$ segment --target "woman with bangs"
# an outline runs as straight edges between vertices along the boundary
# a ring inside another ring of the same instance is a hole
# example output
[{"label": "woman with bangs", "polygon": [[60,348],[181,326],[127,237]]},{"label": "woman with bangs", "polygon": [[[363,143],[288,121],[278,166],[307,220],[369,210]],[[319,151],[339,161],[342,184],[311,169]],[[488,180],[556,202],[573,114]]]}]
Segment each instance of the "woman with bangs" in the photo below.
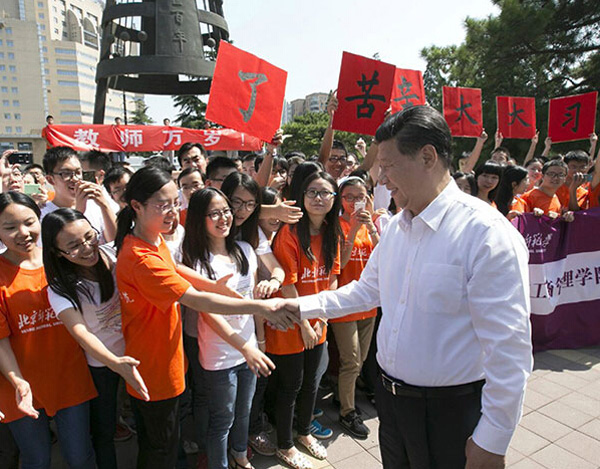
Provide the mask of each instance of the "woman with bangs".
[{"label": "woman with bangs", "polygon": [[497,208],[496,204],[494,200],[503,170],[502,166],[494,161],[489,160],[475,168],[475,178],[477,185],[477,190],[476,197],[482,200],[493,207]]},{"label": "woman with bangs", "polygon": [[[284,225],[278,232],[273,242],[273,251],[285,271],[285,278],[282,288],[282,295],[289,298],[307,295],[337,287],[337,276],[340,272],[340,245],[341,231],[339,223],[340,202],[336,197],[338,184],[327,172],[318,171],[310,174],[304,179],[298,200],[303,216],[296,226]],[[313,467],[307,458],[295,448],[292,436],[292,426],[295,403],[297,402],[297,418],[298,442],[303,446],[317,459],[326,459],[327,451],[310,432],[318,385],[318,369],[325,350],[326,326],[324,321],[303,321],[292,330],[281,332],[269,326],[265,327],[267,352],[277,368],[273,377],[277,391],[275,410],[277,421],[277,457],[295,469],[304,469]]]}]

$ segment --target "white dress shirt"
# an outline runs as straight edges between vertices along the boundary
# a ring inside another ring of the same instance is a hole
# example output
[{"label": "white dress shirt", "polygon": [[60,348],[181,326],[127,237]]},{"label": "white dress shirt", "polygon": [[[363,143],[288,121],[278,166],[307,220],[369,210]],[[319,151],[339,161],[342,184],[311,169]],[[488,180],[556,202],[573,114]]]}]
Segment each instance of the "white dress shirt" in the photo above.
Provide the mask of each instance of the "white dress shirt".
[{"label": "white dress shirt", "polygon": [[500,212],[482,201],[459,190],[452,179],[445,189],[416,217],[406,210],[391,219],[359,279],[337,290],[299,298],[302,319],[321,317],[332,318],[381,306],[382,316],[377,335],[377,360],[382,369],[390,376],[418,386],[452,386],[486,379],[482,397],[482,416],[473,434],[476,444],[492,453],[505,454],[521,415],[526,381],[533,367],[529,313],[528,250],[522,237]]}]

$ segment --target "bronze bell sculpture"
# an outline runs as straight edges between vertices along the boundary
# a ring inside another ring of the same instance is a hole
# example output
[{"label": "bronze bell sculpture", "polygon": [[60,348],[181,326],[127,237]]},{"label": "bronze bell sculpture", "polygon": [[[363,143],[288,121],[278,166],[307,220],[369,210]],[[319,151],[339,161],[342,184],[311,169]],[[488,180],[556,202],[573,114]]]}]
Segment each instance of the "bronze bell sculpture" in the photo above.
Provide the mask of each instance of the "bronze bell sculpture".
[{"label": "bronze bell sculpture", "polygon": [[228,27],[223,15],[223,0],[202,0],[205,9],[197,9],[196,0],[107,0],[102,20],[102,36],[100,58],[96,74],[96,98],[94,116],[94,123],[103,124],[107,89],[114,89],[138,93],[173,95],[197,94],[208,94],[215,65],[216,53],[220,40],[229,40]]}]

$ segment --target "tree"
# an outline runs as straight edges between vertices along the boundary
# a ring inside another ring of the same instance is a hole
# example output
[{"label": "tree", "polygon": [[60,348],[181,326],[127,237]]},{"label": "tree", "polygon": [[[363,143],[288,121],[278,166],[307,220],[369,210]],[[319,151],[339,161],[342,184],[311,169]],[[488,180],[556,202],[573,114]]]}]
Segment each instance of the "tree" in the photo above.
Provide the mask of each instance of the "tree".
[{"label": "tree", "polygon": [[[281,150],[283,154],[293,150],[302,151],[307,157],[313,155],[318,155],[319,150],[323,136],[328,124],[329,118],[326,112],[315,112],[298,116],[291,122],[283,126],[283,133],[292,136],[284,140]],[[367,142],[371,141],[372,136],[358,134],[347,132],[335,131],[335,139],[343,142],[349,152],[357,154],[354,147],[358,138],[362,138]]]},{"label": "tree", "polygon": [[207,122],[205,118],[206,109],[207,105],[196,95],[179,95],[177,96],[173,96],[173,101],[176,108],[178,108],[179,112],[176,117],[175,121],[183,127],[195,129],[204,129]]},{"label": "tree", "polygon": [[[550,98],[590,91],[600,88],[600,11],[595,0],[493,0],[501,9],[500,15],[479,19],[465,19],[466,39],[461,45],[444,47],[432,46],[422,50],[421,55],[427,62],[424,79],[428,102],[441,111],[443,86],[463,86],[482,88],[484,128],[491,137],[496,129],[495,96],[528,96],[536,98],[537,123],[542,142],[547,133],[548,103]],[[529,142],[521,140],[510,140],[505,142],[519,162],[524,156]],[[454,154],[472,150],[474,139],[454,139]],[[563,152],[573,148],[586,147],[580,141],[555,145],[553,149]],[[482,153],[482,159],[487,159],[494,142],[490,137]],[[538,146],[540,153],[543,145]]]},{"label": "tree", "polygon": [[148,108],[143,99],[139,98],[134,100],[135,104],[135,109],[131,118],[131,123],[139,125],[145,125],[154,123],[154,120],[147,114]]}]

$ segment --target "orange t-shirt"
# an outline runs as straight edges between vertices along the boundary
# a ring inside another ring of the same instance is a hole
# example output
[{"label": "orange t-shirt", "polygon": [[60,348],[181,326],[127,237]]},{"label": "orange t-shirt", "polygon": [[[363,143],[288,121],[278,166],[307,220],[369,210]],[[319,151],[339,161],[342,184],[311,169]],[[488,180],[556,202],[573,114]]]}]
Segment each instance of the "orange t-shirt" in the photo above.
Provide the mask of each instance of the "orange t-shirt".
[{"label": "orange t-shirt", "polygon": [[523,213],[526,211],[526,203],[521,196],[516,196],[511,203],[509,212],[510,211],[517,211]]},{"label": "orange t-shirt", "polygon": [[[328,290],[331,276],[340,274],[340,260],[339,249],[334,262],[331,272],[326,272],[322,250],[322,235],[311,236],[311,248],[316,258],[316,262],[311,262],[304,253],[295,230],[288,225],[283,225],[277,234],[272,245],[272,250],[285,272],[285,277],[283,285],[294,285],[300,297]],[[277,330],[265,325],[266,351],[272,354],[279,355],[295,354],[304,351],[304,346],[299,326],[295,324],[294,328],[283,331]],[[326,339],[326,328],[325,326],[319,344],[324,343]],[[314,319],[309,323],[313,324],[318,320]]]},{"label": "orange t-shirt", "polygon": [[[362,225],[355,237],[352,251],[349,262],[341,269],[341,273],[338,277],[338,287],[344,286],[354,280],[358,280],[367,263],[374,248],[371,238],[365,225]],[[356,321],[376,316],[377,312],[376,308],[369,311],[354,313],[343,317],[329,320],[330,323],[339,322],[347,322]],[[340,224],[345,237],[347,237],[350,231],[350,223],[340,216]]]},{"label": "orange t-shirt", "polygon": [[187,216],[188,209],[184,209],[180,211],[179,216],[179,224],[184,227],[185,227],[186,220]]},{"label": "orange t-shirt", "polygon": [[[83,403],[97,396],[96,392],[83,351],[58,318],[50,306],[47,293],[47,283],[43,267],[33,270],[21,269],[0,255],[0,338],[8,338],[24,379],[29,382],[32,390],[33,404],[36,409],[44,409],[48,415],[53,416],[57,411]],[[6,416],[2,423],[14,421],[26,416],[16,407],[15,390],[5,377],[0,374],[0,409]]]},{"label": "orange t-shirt", "polygon": [[591,184],[588,183],[587,201],[585,207],[588,208],[595,208],[600,206],[600,183],[595,188],[591,189]]},{"label": "orange t-shirt", "polygon": [[521,198],[524,202],[524,212],[533,212],[533,208],[538,208],[544,211],[546,215],[551,211],[560,214],[562,207],[559,199],[556,194],[551,197],[538,188],[535,188],[521,195]]},{"label": "orange t-shirt", "polygon": [[[562,206],[566,209],[568,209],[570,199],[570,195],[569,188],[565,183],[557,190],[556,194]],[[584,187],[580,186],[576,190],[578,203],[580,207],[585,208],[585,204],[587,201],[587,191]]]},{"label": "orange t-shirt", "polygon": [[[126,346],[125,354],[141,361],[138,369],[148,388],[151,401],[165,400],[180,395],[185,389],[185,369],[182,336],[182,321],[177,301],[190,287],[189,283],[177,274],[175,265],[164,239],[161,237],[159,246],[154,246],[135,236],[127,235],[117,258],[116,273],[117,283],[121,298],[122,328]],[[127,384],[128,393],[138,399],[142,398]]]}]

